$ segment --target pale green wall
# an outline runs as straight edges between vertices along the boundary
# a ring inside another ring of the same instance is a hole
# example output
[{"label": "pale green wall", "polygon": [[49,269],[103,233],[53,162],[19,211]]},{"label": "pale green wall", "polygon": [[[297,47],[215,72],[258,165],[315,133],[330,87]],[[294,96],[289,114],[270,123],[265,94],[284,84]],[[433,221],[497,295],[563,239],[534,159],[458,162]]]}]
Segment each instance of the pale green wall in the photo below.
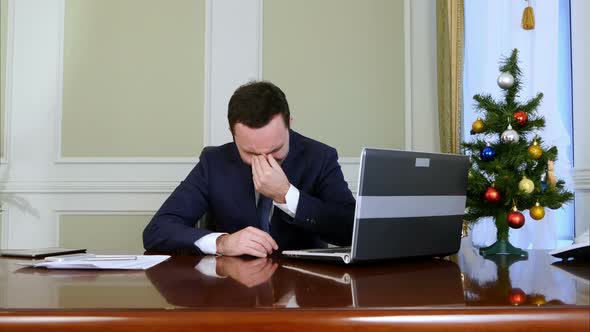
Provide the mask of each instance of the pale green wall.
[{"label": "pale green wall", "polygon": [[6,52],[7,30],[7,8],[8,0],[0,0],[0,157],[4,157],[4,148],[3,143],[5,139],[4,135],[5,131],[4,129],[5,99],[5,94]]},{"label": "pale green wall", "polygon": [[142,236],[142,231],[151,219],[151,215],[64,215],[60,216],[59,231],[59,246],[76,248],[77,247],[92,249],[102,249],[139,251],[143,251]]},{"label": "pale green wall", "polygon": [[64,84],[62,130],[62,156],[67,157],[186,157],[198,155],[203,144],[205,0],[176,0],[172,1],[150,0],[66,0],[64,48]]},{"label": "pale green wall", "polygon": [[403,0],[273,0],[264,2],[264,78],[274,82],[282,88],[287,96],[294,120],[293,127],[300,132],[336,147],[343,157],[358,157],[363,146],[394,148],[403,148],[405,144],[404,89],[404,55]]}]

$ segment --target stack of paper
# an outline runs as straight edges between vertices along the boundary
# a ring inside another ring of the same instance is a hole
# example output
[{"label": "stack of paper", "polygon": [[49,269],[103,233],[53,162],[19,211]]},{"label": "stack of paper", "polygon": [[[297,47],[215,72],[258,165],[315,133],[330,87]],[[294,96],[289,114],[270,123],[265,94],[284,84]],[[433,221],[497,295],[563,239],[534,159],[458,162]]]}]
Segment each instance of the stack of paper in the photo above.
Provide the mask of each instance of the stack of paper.
[{"label": "stack of paper", "polygon": [[144,270],[156,265],[171,257],[167,255],[139,255],[135,256],[123,255],[110,255],[106,256],[92,255],[89,257],[83,257],[79,259],[73,259],[38,262],[19,262],[18,264],[23,266],[53,269],[114,269],[137,270]]}]

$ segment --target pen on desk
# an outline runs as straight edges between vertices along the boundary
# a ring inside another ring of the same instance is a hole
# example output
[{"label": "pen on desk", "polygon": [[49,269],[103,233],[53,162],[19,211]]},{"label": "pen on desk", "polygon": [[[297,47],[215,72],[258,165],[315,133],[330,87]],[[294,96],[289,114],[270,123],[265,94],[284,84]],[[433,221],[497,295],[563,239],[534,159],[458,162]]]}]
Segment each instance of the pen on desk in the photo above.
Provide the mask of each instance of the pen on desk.
[{"label": "pen on desk", "polygon": [[84,254],[78,254],[74,255],[46,257],[44,261],[53,262],[78,261],[110,261],[133,260],[137,260],[137,256],[133,255],[106,255]]},{"label": "pen on desk", "polygon": [[47,262],[60,262],[78,260],[84,260],[89,258],[93,258],[97,255],[91,254],[84,253],[80,254],[75,254],[59,256],[52,256],[46,257],[43,259]]},{"label": "pen on desk", "polygon": [[129,260],[137,260],[137,256],[133,255],[94,255],[94,257],[83,258],[82,260],[87,261],[110,261]]}]

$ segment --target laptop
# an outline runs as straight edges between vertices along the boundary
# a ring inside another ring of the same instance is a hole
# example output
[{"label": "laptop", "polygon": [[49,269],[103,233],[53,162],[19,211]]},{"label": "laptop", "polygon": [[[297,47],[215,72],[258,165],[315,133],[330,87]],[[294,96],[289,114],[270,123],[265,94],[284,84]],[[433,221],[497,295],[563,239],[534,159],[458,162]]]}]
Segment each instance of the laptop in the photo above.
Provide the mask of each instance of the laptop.
[{"label": "laptop", "polygon": [[334,260],[348,263],[388,259],[430,256],[444,256],[456,253],[460,246],[462,223],[465,210],[468,172],[470,165],[468,157],[463,155],[363,148],[360,159],[358,189],[351,247],[282,251],[283,255],[296,258]]}]

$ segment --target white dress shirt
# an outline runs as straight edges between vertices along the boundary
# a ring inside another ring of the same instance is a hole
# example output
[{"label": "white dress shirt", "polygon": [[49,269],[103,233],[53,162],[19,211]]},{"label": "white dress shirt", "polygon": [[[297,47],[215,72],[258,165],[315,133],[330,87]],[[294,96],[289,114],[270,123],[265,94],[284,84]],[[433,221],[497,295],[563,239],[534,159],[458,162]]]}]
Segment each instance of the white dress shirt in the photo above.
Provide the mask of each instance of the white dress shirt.
[{"label": "white dress shirt", "polygon": [[[273,209],[274,211],[274,205],[290,216],[295,217],[296,212],[300,195],[299,190],[290,184],[289,189],[285,197],[286,203],[282,204],[273,201]],[[218,232],[214,232],[200,238],[194,243],[203,253],[208,254],[217,254],[216,247],[216,241],[218,237],[222,235],[228,233]],[[272,218],[273,211],[270,212],[270,218]]]}]

